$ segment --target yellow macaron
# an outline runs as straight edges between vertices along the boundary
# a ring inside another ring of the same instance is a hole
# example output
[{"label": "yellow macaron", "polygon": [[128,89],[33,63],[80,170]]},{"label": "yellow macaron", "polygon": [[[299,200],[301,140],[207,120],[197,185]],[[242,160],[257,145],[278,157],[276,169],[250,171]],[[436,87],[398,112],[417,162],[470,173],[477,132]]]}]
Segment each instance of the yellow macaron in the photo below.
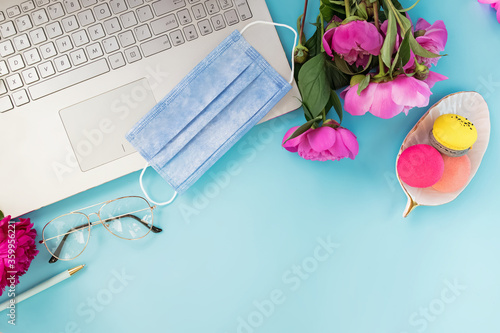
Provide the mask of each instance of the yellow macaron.
[{"label": "yellow macaron", "polygon": [[454,114],[444,114],[437,118],[433,124],[433,128],[430,133],[430,143],[443,154],[453,157],[463,156],[470,150],[477,139],[478,134],[474,125],[467,118]]}]

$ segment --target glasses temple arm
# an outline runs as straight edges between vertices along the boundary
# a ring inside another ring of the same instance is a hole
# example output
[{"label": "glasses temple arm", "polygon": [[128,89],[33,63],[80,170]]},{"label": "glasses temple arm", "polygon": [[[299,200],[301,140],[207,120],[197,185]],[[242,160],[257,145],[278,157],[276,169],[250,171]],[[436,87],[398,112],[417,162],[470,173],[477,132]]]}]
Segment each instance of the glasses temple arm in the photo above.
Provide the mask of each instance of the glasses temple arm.
[{"label": "glasses temple arm", "polygon": [[77,230],[82,229],[86,227],[90,227],[88,223],[70,229],[64,236],[60,243],[54,252],[53,256],[49,259],[49,263],[54,263],[58,261],[58,258],[57,258],[62,250],[62,249],[67,238],[71,233]]},{"label": "glasses temple arm", "polygon": [[[118,217],[112,217],[102,221],[104,223],[110,221],[116,220],[125,217],[129,217],[134,219],[139,222],[143,225],[148,228],[150,228],[150,225],[146,222],[134,215],[130,214],[126,214]],[[162,229],[152,225],[151,231],[154,233],[158,233],[163,231]]]}]

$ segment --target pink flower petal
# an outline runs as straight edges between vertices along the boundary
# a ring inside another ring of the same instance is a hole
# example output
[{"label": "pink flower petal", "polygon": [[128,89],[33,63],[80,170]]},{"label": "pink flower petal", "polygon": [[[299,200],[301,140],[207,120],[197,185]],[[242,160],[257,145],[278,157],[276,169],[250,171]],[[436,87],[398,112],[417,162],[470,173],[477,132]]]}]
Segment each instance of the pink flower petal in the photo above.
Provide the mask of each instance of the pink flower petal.
[{"label": "pink flower petal", "polygon": [[357,155],[359,151],[359,144],[355,135],[349,130],[344,128],[340,128],[339,131],[340,134],[343,142],[349,151],[349,158],[353,159],[354,160]]},{"label": "pink flower petal", "polygon": [[407,77],[406,75],[402,74],[395,79],[392,83],[392,100],[397,104],[401,105],[405,105],[413,107],[420,107],[427,106],[429,102],[429,96],[432,94],[428,86],[425,82],[418,80],[413,77]]},{"label": "pink flower petal", "polygon": [[377,89],[378,83],[370,83],[367,88],[362,91],[360,95],[357,94],[358,87],[359,85],[357,84],[351,87],[349,87],[341,93],[341,97],[345,99],[344,105],[344,109],[352,115],[364,115],[368,111],[369,111],[371,106]]},{"label": "pink flower petal", "polygon": [[335,135],[336,130],[332,128],[327,126],[323,126],[313,130],[308,133],[307,136],[308,141],[312,149],[319,152],[329,149],[334,143],[336,139],[336,133]]},{"label": "pink flower petal", "polygon": [[391,82],[379,83],[377,89],[376,93],[374,96],[373,102],[369,111],[374,115],[381,118],[385,119],[389,119],[402,112],[405,106],[396,104],[392,99],[392,80]]}]

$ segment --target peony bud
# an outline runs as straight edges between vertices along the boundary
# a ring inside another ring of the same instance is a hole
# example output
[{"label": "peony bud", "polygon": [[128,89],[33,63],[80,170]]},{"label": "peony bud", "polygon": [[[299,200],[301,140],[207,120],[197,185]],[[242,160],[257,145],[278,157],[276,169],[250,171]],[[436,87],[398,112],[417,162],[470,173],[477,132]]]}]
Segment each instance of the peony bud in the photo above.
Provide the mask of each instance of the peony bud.
[{"label": "peony bud", "polygon": [[306,62],[308,60],[309,56],[309,50],[304,46],[300,44],[296,46],[294,52],[294,62],[297,63],[302,64]]},{"label": "peony bud", "polygon": [[416,62],[415,74],[415,78],[419,79],[420,80],[425,80],[428,78],[429,74],[430,71],[428,67],[423,64]]}]

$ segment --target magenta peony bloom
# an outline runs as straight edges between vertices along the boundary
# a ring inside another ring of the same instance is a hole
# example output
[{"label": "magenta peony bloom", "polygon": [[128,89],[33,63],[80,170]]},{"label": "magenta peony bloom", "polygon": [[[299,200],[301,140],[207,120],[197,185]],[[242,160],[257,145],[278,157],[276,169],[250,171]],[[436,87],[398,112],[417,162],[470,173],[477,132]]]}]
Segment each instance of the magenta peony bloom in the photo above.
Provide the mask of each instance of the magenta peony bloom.
[{"label": "magenta peony bloom", "polygon": [[497,10],[497,19],[500,24],[500,0],[478,0],[480,3],[489,4],[496,10]]},{"label": "magenta peony bloom", "polygon": [[[445,25],[443,21],[439,20],[433,24],[429,24],[426,20],[420,18],[417,22],[415,29],[417,34],[416,41],[425,49],[433,53],[438,54],[444,50],[447,42],[448,37],[448,33]],[[437,65],[439,58],[424,58],[416,55],[418,63],[422,63],[428,67],[431,67],[431,65]]]},{"label": "magenta peony bloom", "polygon": [[374,24],[364,21],[352,21],[326,31],[323,37],[323,45],[326,53],[333,58],[333,51],[340,55],[345,61],[351,65],[355,63],[358,66],[365,67],[368,63],[370,55],[379,55],[384,41],[382,36],[377,29]]},{"label": "magenta peony bloom", "polygon": [[339,160],[348,157],[354,160],[358,153],[359,147],[356,136],[350,131],[342,127],[334,120],[327,120],[323,126],[315,129],[310,129],[298,136],[285,142],[295,131],[299,126],[294,127],[287,131],[283,139],[282,146],[290,152],[298,152],[299,156],[305,159],[318,161],[335,160]]},{"label": "magenta peony bloom", "polygon": [[413,77],[409,77],[404,74],[398,76],[392,81],[377,83],[373,82],[358,95],[358,84],[349,87],[341,93],[341,97],[345,100],[344,107],[346,111],[353,115],[363,115],[367,112],[384,119],[392,118],[402,112],[407,114],[410,109],[414,107],[423,107],[429,105],[429,98],[431,94],[430,86],[441,80],[447,79],[446,77],[436,73],[430,72],[427,83]]},{"label": "magenta peony bloom", "polygon": [[[19,283],[19,277],[26,273],[32,261],[39,251],[36,248],[35,240],[37,233],[29,219],[22,219],[18,222],[15,222],[15,233],[9,232],[9,230],[14,230],[12,227],[9,227],[10,215],[0,221],[0,297],[5,287],[11,284],[10,277],[14,276],[15,285]],[[9,243],[11,246],[11,251],[9,254]],[[16,274],[7,273],[12,271]],[[16,235],[13,237],[10,235]]]}]

